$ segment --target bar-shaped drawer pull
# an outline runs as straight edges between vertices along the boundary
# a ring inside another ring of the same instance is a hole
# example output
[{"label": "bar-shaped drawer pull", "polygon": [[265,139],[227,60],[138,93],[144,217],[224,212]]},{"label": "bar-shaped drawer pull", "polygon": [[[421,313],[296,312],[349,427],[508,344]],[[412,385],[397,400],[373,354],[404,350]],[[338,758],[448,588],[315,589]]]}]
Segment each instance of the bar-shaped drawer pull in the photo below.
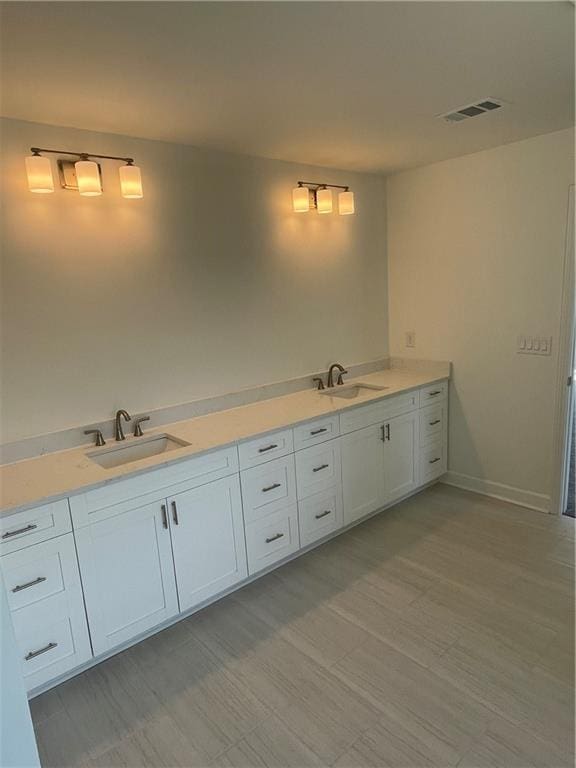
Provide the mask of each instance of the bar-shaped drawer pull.
[{"label": "bar-shaped drawer pull", "polygon": [[16,586],[11,589],[12,593],[17,593],[30,587],[35,586],[46,581],[48,578],[41,576],[29,582]]},{"label": "bar-shaped drawer pull", "polygon": [[322,512],[315,515],[315,519],[317,519],[318,520],[331,514],[333,512],[330,510],[326,510]]},{"label": "bar-shaped drawer pull", "polygon": [[268,544],[273,542],[283,537],[284,537],[284,533],[277,533],[272,536],[265,539],[265,542]]},{"label": "bar-shaped drawer pull", "polygon": [[438,395],[442,393],[442,390],[436,390],[428,393],[428,397],[432,397]]},{"label": "bar-shaped drawer pull", "polygon": [[22,528],[12,531],[7,532],[2,535],[2,539],[6,539],[11,537],[34,530],[38,527],[36,524],[30,524]]},{"label": "bar-shaped drawer pull", "polygon": [[57,647],[59,643],[51,642],[45,646],[35,651],[29,652],[25,657],[26,661],[30,660],[40,655]]},{"label": "bar-shaped drawer pull", "polygon": [[433,464],[441,460],[441,458],[439,457],[437,457],[429,461],[429,464]]},{"label": "bar-shaped drawer pull", "polygon": [[442,421],[439,419],[437,419],[430,422],[429,423],[430,426],[433,426],[438,424]]},{"label": "bar-shaped drawer pull", "polygon": [[327,428],[320,428],[315,430],[310,431],[310,435],[313,436],[329,431],[328,430]]},{"label": "bar-shaped drawer pull", "polygon": [[262,492],[268,492],[277,488],[281,487],[281,483],[273,483],[272,485],[262,488]]},{"label": "bar-shaped drawer pull", "polygon": [[313,472],[315,473],[319,471],[321,471],[329,467],[329,464],[326,463],[312,469]]},{"label": "bar-shaped drawer pull", "polygon": [[175,501],[171,502],[172,511],[172,515],[175,525],[179,525],[179,520],[178,516],[177,505]]},{"label": "bar-shaped drawer pull", "polygon": [[164,529],[168,529],[168,522],[166,506],[167,505],[163,504],[161,506],[162,524]]},{"label": "bar-shaped drawer pull", "polygon": [[263,453],[267,452],[276,448],[278,448],[278,444],[271,444],[271,445],[261,448],[257,449],[259,453]]}]

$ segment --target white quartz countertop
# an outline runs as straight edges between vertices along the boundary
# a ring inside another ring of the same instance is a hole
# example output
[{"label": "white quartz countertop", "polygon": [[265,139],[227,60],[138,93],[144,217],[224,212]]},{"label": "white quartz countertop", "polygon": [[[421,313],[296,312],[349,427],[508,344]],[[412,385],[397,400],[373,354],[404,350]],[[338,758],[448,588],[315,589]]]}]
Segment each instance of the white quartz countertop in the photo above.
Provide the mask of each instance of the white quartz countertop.
[{"label": "white quartz countertop", "polygon": [[156,433],[170,435],[189,444],[181,448],[105,470],[85,455],[95,448],[92,444],[0,466],[0,499],[2,516],[33,506],[55,500],[91,489],[211,450],[224,447],[268,432],[336,413],[449,378],[448,365],[443,375],[435,365],[432,369],[388,369],[345,381],[347,383],[362,382],[385,387],[385,390],[367,390],[350,400],[320,394],[315,390],[307,390],[166,425],[146,432],[147,437]]}]

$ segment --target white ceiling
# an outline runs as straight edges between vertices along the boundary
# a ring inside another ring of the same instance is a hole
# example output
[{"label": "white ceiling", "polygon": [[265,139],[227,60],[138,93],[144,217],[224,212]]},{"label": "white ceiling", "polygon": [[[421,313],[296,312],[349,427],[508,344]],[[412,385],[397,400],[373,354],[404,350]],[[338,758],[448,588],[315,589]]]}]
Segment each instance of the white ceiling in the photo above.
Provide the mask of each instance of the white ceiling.
[{"label": "white ceiling", "polygon": [[[488,2],[302,2],[266,3],[216,2],[10,2],[2,4],[1,53],[2,115],[15,118],[209,147],[279,159],[372,172],[388,172],[456,156],[566,127],[574,122],[574,7],[568,2]],[[510,102],[503,110],[451,126],[434,116],[488,96]]]}]

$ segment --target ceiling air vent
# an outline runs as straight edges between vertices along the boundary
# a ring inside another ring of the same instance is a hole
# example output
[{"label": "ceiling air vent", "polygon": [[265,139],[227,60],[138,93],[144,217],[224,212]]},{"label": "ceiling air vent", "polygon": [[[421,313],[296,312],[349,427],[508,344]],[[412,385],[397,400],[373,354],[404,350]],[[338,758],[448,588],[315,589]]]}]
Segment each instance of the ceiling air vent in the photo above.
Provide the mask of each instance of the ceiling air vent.
[{"label": "ceiling air vent", "polygon": [[505,102],[491,98],[486,98],[475,103],[460,107],[460,108],[438,116],[440,118],[449,123],[455,123],[476,117],[480,115],[500,109]]}]

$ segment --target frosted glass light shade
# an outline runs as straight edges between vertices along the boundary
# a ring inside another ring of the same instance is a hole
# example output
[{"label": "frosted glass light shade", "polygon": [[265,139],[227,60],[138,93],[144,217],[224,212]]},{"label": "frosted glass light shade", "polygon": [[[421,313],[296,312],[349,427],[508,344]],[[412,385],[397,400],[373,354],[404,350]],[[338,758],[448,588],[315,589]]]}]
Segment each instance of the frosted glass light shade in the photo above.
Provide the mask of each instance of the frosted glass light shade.
[{"label": "frosted glass light shade", "polygon": [[294,212],[308,212],[310,207],[309,190],[307,187],[301,186],[303,187],[297,187],[292,190],[293,208]]},{"label": "frosted glass light shade", "polygon": [[143,193],[140,167],[133,165],[127,165],[119,167],[119,173],[121,189],[121,193],[124,198],[134,199],[143,197]]},{"label": "frosted glass light shade", "polygon": [[49,158],[36,155],[25,157],[25,161],[29,191],[37,193],[50,193],[54,192],[54,183],[52,174],[51,165]]},{"label": "frosted glass light shade", "polygon": [[329,189],[318,189],[316,194],[317,206],[318,213],[322,214],[325,213],[331,213],[333,208],[332,197],[332,191]]},{"label": "frosted glass light shade", "polygon": [[102,191],[98,164],[94,161],[80,160],[75,165],[76,175],[79,193],[84,196],[94,196],[101,195]]},{"label": "frosted glass light shade", "polygon": [[343,215],[355,214],[354,193],[351,191],[343,191],[339,193],[338,197],[339,213]]}]

